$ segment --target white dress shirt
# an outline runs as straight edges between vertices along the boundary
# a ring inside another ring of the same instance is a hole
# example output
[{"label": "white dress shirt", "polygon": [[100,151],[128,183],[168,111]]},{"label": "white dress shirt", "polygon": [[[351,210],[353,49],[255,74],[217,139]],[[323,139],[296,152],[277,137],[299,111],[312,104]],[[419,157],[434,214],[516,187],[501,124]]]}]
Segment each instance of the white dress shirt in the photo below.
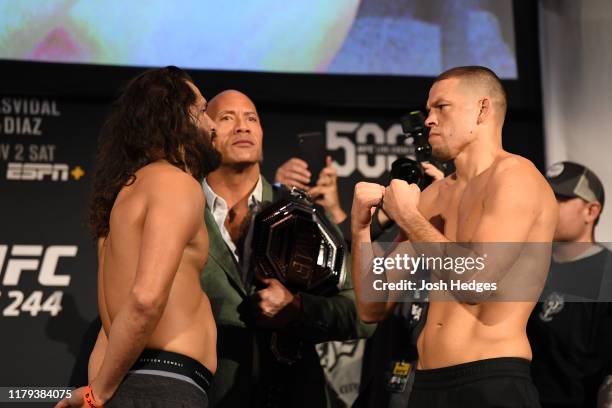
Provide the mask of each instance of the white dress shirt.
[{"label": "white dress shirt", "polygon": [[[225,200],[214,192],[205,178],[202,183],[203,189],[206,199],[206,203],[212,214],[218,227],[222,237],[225,242],[238,262],[239,260],[240,262],[237,248],[224,224],[229,212],[228,206]],[[247,200],[250,209],[253,205],[258,205],[262,202],[263,188],[261,175],[260,176],[254,189]]]}]

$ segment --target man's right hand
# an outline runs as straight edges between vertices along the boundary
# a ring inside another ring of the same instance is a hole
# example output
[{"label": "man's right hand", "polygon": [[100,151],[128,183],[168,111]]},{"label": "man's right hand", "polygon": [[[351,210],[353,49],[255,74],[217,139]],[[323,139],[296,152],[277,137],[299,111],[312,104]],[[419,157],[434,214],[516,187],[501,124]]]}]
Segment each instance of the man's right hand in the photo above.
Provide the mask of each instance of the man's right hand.
[{"label": "man's right hand", "polygon": [[308,169],[308,165],[305,161],[298,158],[291,158],[277,169],[275,176],[275,181],[290,187],[296,187],[304,190],[308,189],[311,178],[311,174]]},{"label": "man's right hand", "polygon": [[72,391],[70,398],[63,399],[56,404],[54,408],[88,408],[84,401],[83,396],[86,387],[81,387]]},{"label": "man's right hand", "polygon": [[[55,408],[90,408],[86,402],[85,404],[84,396],[87,387],[83,386],[72,391],[70,398],[66,398],[60,401],[56,404]],[[96,404],[101,407],[106,403],[107,399],[102,399],[98,393],[94,393],[93,398]],[[91,384],[92,394],[95,386]]]},{"label": "man's right hand", "polygon": [[385,187],[376,183],[358,182],[355,187],[351,215],[351,224],[352,232],[355,233],[369,228],[372,220],[372,216],[377,206],[383,198],[385,191]]}]

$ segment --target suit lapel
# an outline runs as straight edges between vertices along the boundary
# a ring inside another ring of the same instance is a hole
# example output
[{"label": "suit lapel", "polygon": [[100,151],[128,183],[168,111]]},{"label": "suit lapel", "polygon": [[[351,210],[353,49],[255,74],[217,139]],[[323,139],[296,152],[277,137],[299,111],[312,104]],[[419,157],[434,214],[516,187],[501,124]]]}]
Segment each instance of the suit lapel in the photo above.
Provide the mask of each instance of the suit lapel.
[{"label": "suit lapel", "polygon": [[238,265],[233,255],[223,239],[213,216],[207,206],[205,212],[205,221],[208,233],[209,241],[209,255],[228,276],[236,288],[239,288],[243,296],[247,296],[240,274]]},{"label": "suit lapel", "polygon": [[262,202],[264,203],[268,202],[269,203],[273,202],[274,198],[274,193],[272,185],[262,176]]}]

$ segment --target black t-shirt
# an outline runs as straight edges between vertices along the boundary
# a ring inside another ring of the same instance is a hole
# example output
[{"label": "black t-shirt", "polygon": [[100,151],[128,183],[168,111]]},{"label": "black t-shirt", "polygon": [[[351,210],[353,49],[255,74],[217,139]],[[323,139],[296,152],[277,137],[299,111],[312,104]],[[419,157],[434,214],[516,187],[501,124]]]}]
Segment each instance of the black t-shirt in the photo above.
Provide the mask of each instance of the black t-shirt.
[{"label": "black t-shirt", "polygon": [[[532,368],[533,381],[538,389],[543,407],[595,407],[598,389],[606,375],[610,375],[612,366],[612,303],[580,302],[569,302],[570,295],[580,295],[584,293],[573,293],[569,295],[552,291],[545,295],[542,302],[537,304],[529,320],[527,330],[533,353]],[[612,273],[609,267],[612,253],[606,249],[597,254],[571,262],[563,263],[552,263],[550,275],[560,277],[567,283],[570,272],[579,280],[584,276],[598,277],[600,282]],[[589,293],[594,293],[597,279],[585,285],[576,285],[576,287],[587,288]],[[577,272],[583,276],[576,276]]]}]

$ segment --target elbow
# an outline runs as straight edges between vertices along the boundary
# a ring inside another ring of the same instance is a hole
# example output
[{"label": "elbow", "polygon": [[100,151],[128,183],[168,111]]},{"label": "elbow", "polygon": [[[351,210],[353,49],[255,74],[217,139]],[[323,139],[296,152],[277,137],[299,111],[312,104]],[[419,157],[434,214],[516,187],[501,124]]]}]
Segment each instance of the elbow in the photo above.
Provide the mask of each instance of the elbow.
[{"label": "elbow", "polygon": [[130,295],[132,305],[135,313],[145,318],[153,318],[161,315],[165,306],[165,297],[160,294],[150,293],[145,293],[138,291],[132,291]]}]

